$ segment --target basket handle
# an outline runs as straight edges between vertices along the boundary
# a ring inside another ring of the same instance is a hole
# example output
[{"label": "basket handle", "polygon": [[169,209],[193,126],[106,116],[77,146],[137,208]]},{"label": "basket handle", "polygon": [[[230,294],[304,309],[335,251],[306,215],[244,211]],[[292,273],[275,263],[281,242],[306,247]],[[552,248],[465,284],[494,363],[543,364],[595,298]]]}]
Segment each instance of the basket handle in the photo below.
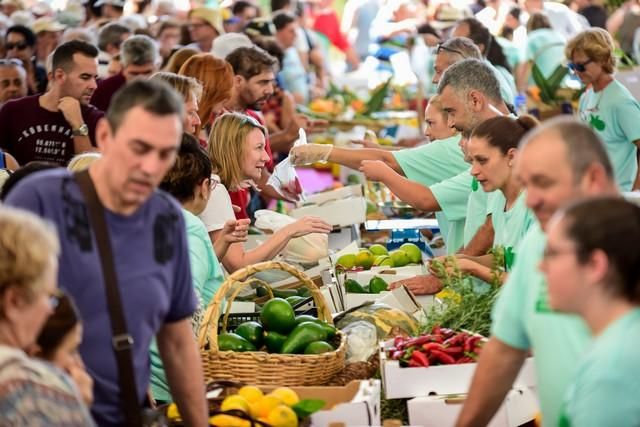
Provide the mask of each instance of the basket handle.
[{"label": "basket handle", "polygon": [[[256,283],[266,288],[268,295],[271,300],[274,296],[271,286],[267,283],[259,279],[255,278],[251,278],[245,281],[237,283],[235,289],[230,297],[230,301],[235,301],[237,296],[244,287],[250,284]],[[227,304],[225,312],[223,318],[223,323],[222,332],[226,332],[228,319],[231,311],[231,304]]]},{"label": "basket handle", "polygon": [[[287,263],[272,261],[268,261],[248,266],[235,272],[227,277],[217,292],[207,308],[205,315],[200,325],[198,335],[198,342],[201,349],[209,342],[210,351],[216,352],[219,351],[217,342],[218,334],[218,324],[222,303],[226,295],[235,283],[239,282],[245,282],[243,285],[250,283],[247,279],[260,272],[268,270],[281,270],[296,278],[305,286],[309,289],[316,305],[318,312],[318,318],[330,324],[333,324],[331,313],[322,294],[318,288],[305,273],[299,271]],[[233,295],[227,302],[230,306],[236,296]]]}]

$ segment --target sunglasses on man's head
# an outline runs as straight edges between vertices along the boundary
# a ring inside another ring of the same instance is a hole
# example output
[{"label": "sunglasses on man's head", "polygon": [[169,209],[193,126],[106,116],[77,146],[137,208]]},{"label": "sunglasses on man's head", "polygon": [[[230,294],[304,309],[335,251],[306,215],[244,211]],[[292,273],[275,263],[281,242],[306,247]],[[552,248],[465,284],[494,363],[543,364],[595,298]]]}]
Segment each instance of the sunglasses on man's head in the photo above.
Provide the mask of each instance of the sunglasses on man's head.
[{"label": "sunglasses on man's head", "polygon": [[590,59],[586,61],[581,63],[575,62],[569,62],[567,65],[570,71],[575,73],[576,72],[585,72],[586,70],[586,66],[590,63],[594,61]]},{"label": "sunglasses on man's head", "polygon": [[17,66],[22,67],[24,66],[23,62],[19,59],[15,58],[12,58],[8,59],[0,59],[0,66],[14,65]]},{"label": "sunglasses on man's head", "polygon": [[461,51],[447,47],[442,44],[438,44],[436,48],[436,54],[438,54],[442,51],[453,53],[457,54],[463,57],[465,57],[465,56]]},{"label": "sunglasses on man's head", "polygon": [[23,50],[27,48],[29,46],[24,42],[14,43],[10,43],[10,42],[5,45],[6,50],[13,50],[14,48],[19,50]]}]

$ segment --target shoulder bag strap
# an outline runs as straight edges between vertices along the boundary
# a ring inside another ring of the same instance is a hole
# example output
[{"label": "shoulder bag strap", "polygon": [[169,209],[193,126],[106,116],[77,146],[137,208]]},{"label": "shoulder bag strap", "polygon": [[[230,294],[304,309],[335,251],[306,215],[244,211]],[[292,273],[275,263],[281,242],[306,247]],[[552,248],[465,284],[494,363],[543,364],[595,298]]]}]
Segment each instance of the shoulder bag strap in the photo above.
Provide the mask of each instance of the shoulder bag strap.
[{"label": "shoulder bag strap", "polygon": [[98,197],[87,169],[75,174],[75,178],[85,199],[90,222],[94,232],[100,258],[105,287],[112,332],[112,344],[117,363],[122,406],[125,416],[127,427],[137,427],[142,426],[141,409],[138,397],[133,361],[132,349],[134,341],[128,331],[122,308],[122,303],[118,285],[112,250],[105,218],[104,208]]}]

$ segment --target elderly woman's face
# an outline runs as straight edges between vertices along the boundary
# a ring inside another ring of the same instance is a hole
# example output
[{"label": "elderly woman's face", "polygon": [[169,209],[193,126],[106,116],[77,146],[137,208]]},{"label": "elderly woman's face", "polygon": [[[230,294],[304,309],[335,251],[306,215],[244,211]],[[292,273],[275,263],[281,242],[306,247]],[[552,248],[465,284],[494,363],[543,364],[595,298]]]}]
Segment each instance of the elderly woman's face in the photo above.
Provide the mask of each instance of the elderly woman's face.
[{"label": "elderly woman's face", "polygon": [[58,270],[57,261],[52,257],[48,267],[44,273],[40,283],[33,292],[31,298],[20,297],[21,301],[16,303],[22,305],[13,307],[14,314],[11,318],[17,346],[23,349],[25,349],[33,345],[44,324],[53,311],[55,304],[52,303],[57,287],[57,278]]}]

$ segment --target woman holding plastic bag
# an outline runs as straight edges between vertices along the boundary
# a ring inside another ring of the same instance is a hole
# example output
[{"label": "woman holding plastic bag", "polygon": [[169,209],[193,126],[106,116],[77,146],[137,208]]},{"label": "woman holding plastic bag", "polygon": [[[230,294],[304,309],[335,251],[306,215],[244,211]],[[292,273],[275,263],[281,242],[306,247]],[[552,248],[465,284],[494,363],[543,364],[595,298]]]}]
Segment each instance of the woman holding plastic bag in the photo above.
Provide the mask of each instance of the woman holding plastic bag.
[{"label": "woman holding plastic bag", "polygon": [[[260,179],[263,170],[269,159],[265,147],[265,130],[254,118],[238,113],[226,113],[215,121],[209,139],[208,147],[213,166],[213,170],[220,182],[213,193],[205,210],[200,216],[209,231],[213,242],[221,236],[224,222],[235,217],[227,189],[234,190],[251,186]],[[281,228],[273,233],[264,243],[249,251],[244,250],[242,243],[232,243],[221,260],[227,271],[232,272],[251,264],[271,259],[284,249],[291,239],[314,233],[329,233],[333,227],[319,218],[307,216]]]}]

